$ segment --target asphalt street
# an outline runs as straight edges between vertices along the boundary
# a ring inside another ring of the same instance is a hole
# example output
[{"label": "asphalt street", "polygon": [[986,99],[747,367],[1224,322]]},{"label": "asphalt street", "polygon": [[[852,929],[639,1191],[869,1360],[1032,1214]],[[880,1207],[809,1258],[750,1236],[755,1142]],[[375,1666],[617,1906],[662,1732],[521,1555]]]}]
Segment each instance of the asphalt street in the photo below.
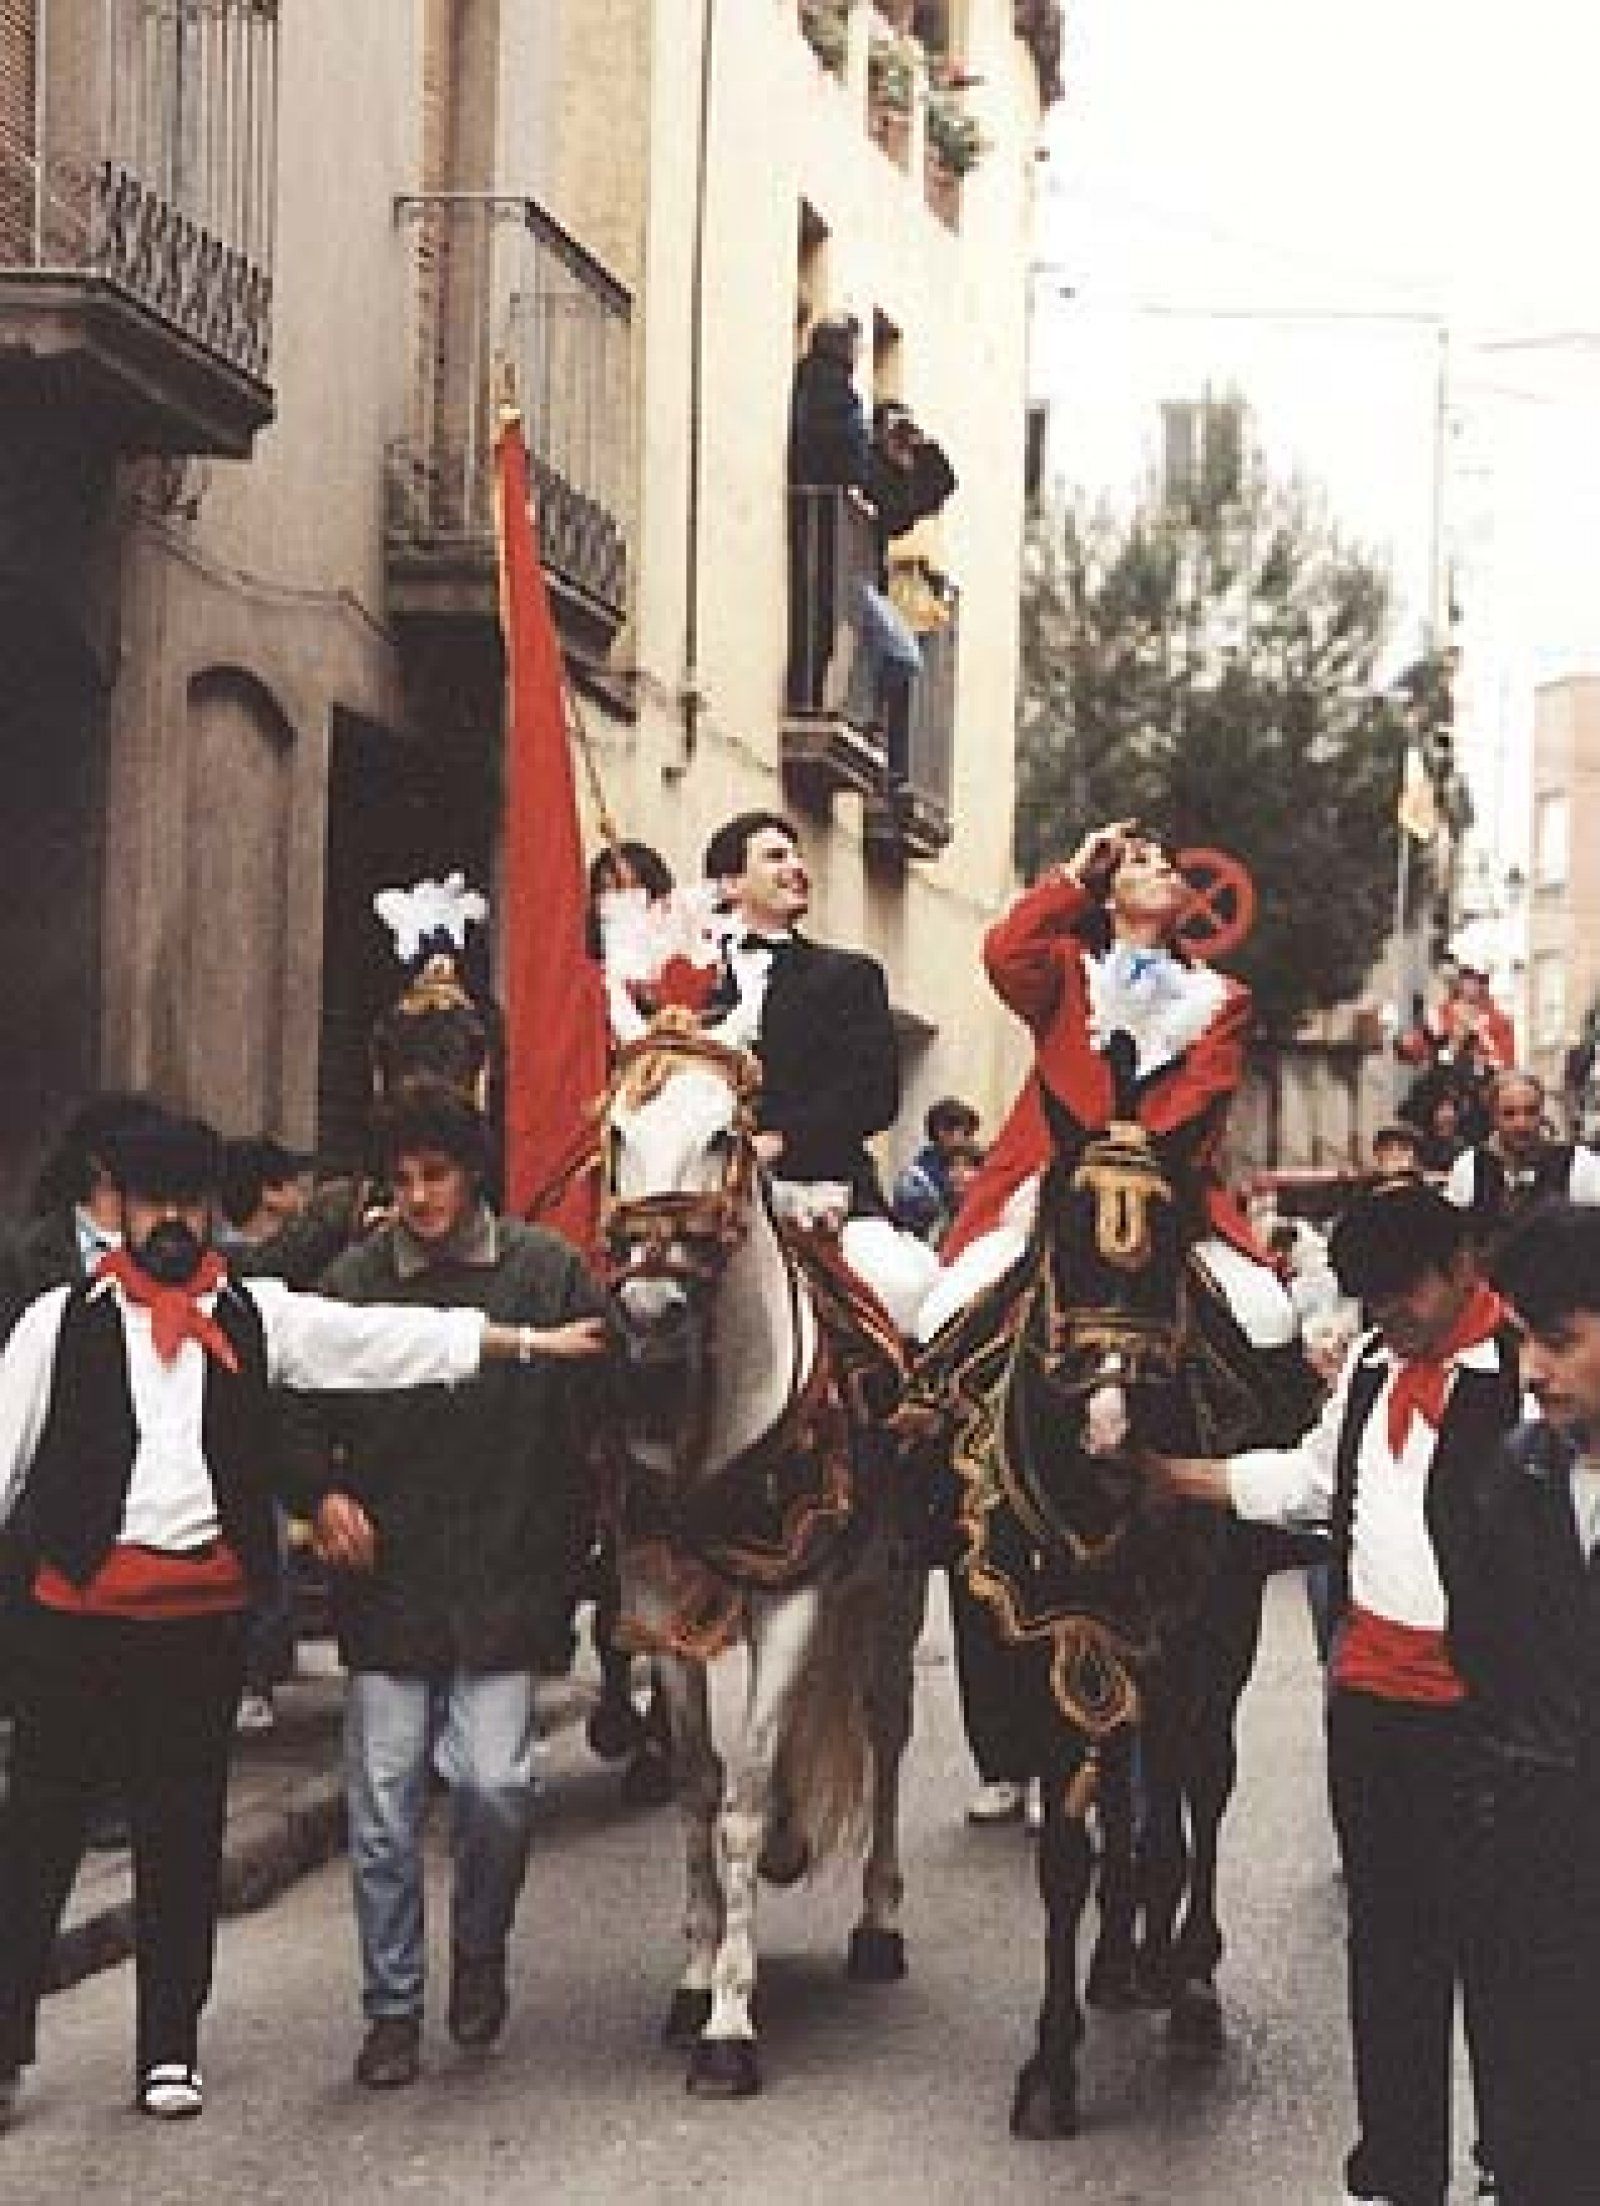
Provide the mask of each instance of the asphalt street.
[{"label": "asphalt street", "polygon": [[47,2001],[40,2054],[16,2129],[0,2140],[0,2200],[26,2206],[89,2192],[109,2206],[200,2200],[350,2206],[382,2201],[705,2202],[1092,2200],[1107,2206],[1314,2206],[1337,2199],[1350,2115],[1342,1981],[1342,1904],[1323,1792],[1318,1681],[1299,1581],[1273,1585],[1263,1655],[1243,1712],[1240,1789],[1224,1843],[1226,2049],[1209,2060],[1174,2056],[1154,2016],[1094,2017],[1083,2063],[1084,2132],[1070,2143],[1017,2144],[1005,2128],[1012,2078],[1028,2042],[1040,1976],[1041,1930],[1030,1844],[1019,1827],[973,1831],[961,1815],[970,1786],[940,1601],[919,1657],[918,1724],[906,1785],[909,1978],[897,1987],[852,1987],[841,1967],[855,1889],[839,1875],[763,1899],[760,2010],[766,2090],[736,2105],[692,2100],[657,2032],[677,1970],[681,1851],[674,1811],[628,1812],[619,1803],[616,1774],[591,1760],[575,1727],[550,1742],[538,1845],[514,1946],[512,2023],[493,2056],[456,2053],[442,2030],[446,1855],[442,1817],[434,1830],[432,1946],[440,1972],[421,2084],[397,2095],[361,2092],[349,2075],[360,2032],[353,1933],[342,1864],[320,1869],[258,1914],[226,1923],[204,2049],[208,2107],[199,2124],[163,2128],[129,2111],[131,1971],[117,1967]]}]

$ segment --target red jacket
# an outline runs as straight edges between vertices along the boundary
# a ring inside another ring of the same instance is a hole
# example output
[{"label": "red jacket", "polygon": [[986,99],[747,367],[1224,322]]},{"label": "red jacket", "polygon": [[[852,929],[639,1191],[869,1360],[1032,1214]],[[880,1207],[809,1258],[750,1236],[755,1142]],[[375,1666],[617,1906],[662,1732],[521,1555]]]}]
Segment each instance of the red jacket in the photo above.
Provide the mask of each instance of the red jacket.
[{"label": "red jacket", "polygon": [[[1057,868],[1024,893],[985,937],[985,965],[1001,999],[1032,1028],[1036,1063],[939,1251],[945,1264],[998,1223],[1007,1200],[1023,1181],[1045,1168],[1053,1148],[1041,1092],[1042,1082],[1084,1128],[1097,1131],[1107,1125],[1115,1102],[1110,1067],[1092,1044],[1081,922],[1098,907],[1082,886]],[[1211,1230],[1258,1261],[1270,1263],[1215,1166],[1229,1103],[1243,1076],[1252,1002],[1246,987],[1225,977],[1225,995],[1214,1018],[1177,1058],[1153,1074],[1139,1090],[1138,1121],[1155,1137],[1197,1125],[1200,1139],[1195,1153],[1202,1205]]]}]

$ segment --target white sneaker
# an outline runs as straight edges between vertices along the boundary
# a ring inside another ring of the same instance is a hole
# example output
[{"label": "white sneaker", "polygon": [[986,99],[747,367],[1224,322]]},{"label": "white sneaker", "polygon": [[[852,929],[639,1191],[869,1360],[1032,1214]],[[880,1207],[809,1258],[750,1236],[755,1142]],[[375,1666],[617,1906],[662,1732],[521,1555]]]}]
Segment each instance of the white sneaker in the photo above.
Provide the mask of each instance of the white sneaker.
[{"label": "white sneaker", "polygon": [[273,1731],[276,1721],[274,1705],[270,1695],[248,1689],[242,1696],[236,1716],[235,1731],[238,1736],[262,1735]]},{"label": "white sneaker", "polygon": [[1025,1814],[1025,1827],[1031,1834],[1037,1834],[1043,1830],[1044,1814],[1041,1779],[1031,1779],[1026,1789]]},{"label": "white sneaker", "polygon": [[1022,1813],[1024,1788],[1019,1784],[1008,1781],[992,1781],[981,1785],[969,1804],[966,1818],[969,1824],[980,1826],[1007,1823],[1017,1820]]}]

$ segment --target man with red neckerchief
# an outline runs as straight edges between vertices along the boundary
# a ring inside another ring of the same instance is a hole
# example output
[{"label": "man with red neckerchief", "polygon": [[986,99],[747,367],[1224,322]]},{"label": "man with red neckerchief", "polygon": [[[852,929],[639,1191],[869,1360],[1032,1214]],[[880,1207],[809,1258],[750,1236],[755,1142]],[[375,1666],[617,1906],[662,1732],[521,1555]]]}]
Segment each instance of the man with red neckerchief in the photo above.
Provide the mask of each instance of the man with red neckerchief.
[{"label": "man with red neckerchief", "polygon": [[366,1390],[466,1382],[486,1360],[583,1357],[603,1350],[600,1320],[548,1329],[494,1324],[480,1310],[338,1304],[267,1279],[237,1282],[207,1246],[220,1146],[208,1126],[163,1115],[121,1133],[105,1159],[121,1200],[121,1243],[84,1282],[46,1292],[22,1313],[0,1359],[0,1523],[19,1532],[31,1565],[30,1597],[20,1621],[16,1723],[0,1848],[0,2132],[14,2116],[22,2070],[34,2060],[36,2015],[58,1926],[83,1853],[88,1809],[110,1780],[129,1800],[136,1887],[136,2106],[166,2120],[202,2112],[197,2030],[211,1980],[229,1748],[243,1676],[246,1610],[276,1566],[269,1386]]},{"label": "man with red neckerchief", "polygon": [[[1359,2133],[1346,2165],[1347,2199],[1396,2206],[1445,2206],[1450,2174],[1450,2091],[1455,1990],[1466,1990],[1469,2047],[1486,2054],[1478,1989],[1467,1969],[1477,1720],[1449,1633],[1451,1602],[1469,1567],[1475,1480],[1517,1421],[1520,1400],[1515,1337],[1500,1301],[1478,1274],[1464,1215],[1434,1189],[1408,1178],[1383,1184],[1358,1200],[1335,1225],[1329,1254],[1343,1294],[1366,1304],[1376,1326],[1355,1344],[1318,1422],[1296,1448],[1241,1453],[1225,1462],[1148,1455],[1142,1466],[1152,1485],[1179,1499],[1226,1507],[1255,1522],[1331,1527],[1336,1625],[1327,1716],[1330,1784],[1349,1907],[1349,1994]],[[1477,2059],[1481,2156],[1493,2156],[1493,2105],[1483,2105],[1488,2063]]]}]

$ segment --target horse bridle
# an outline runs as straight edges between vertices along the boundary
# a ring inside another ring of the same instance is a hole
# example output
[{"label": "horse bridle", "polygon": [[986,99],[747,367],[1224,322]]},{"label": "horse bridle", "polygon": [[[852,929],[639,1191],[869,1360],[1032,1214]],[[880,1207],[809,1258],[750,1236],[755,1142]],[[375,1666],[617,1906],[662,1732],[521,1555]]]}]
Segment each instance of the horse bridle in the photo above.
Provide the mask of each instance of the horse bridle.
[{"label": "horse bridle", "polygon": [[659,1015],[649,1032],[619,1050],[604,1105],[603,1123],[608,1126],[618,1099],[641,1104],[660,1091],[670,1066],[697,1062],[716,1072],[731,1089],[735,1105],[726,1167],[720,1186],[700,1192],[669,1192],[624,1199],[616,1193],[609,1144],[602,1161],[600,1229],[612,1287],[639,1280],[663,1280],[702,1290],[717,1283],[731,1255],[747,1236],[756,1168],[754,1102],[760,1086],[760,1063],[748,1052],[719,1041],[690,1024],[687,1014],[669,1011]]}]

